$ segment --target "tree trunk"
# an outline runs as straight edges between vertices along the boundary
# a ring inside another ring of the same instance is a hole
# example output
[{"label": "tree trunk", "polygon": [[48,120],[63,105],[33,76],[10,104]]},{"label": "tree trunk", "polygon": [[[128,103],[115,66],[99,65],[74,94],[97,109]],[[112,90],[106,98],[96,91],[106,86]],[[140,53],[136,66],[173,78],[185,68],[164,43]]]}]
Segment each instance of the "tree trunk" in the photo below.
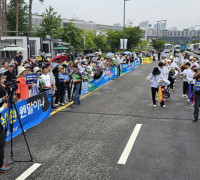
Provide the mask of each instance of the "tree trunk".
[{"label": "tree trunk", "polygon": [[32,6],[33,0],[29,0],[29,36],[32,36]]},{"label": "tree trunk", "polygon": [[[2,1],[0,0],[0,22],[3,22],[2,15]],[[3,26],[2,28],[2,23],[0,23],[0,36],[2,36],[2,30]]]},{"label": "tree trunk", "polygon": [[5,21],[4,20],[5,16],[4,18],[5,14],[5,2],[6,1],[2,0],[2,15],[1,13],[2,17],[1,15],[2,25],[1,24],[2,28],[2,35],[6,34],[5,33],[5,27],[4,23]]},{"label": "tree trunk", "polygon": [[19,34],[18,29],[18,9],[19,3],[18,5],[18,0],[16,0],[16,36],[20,35]]},{"label": "tree trunk", "polygon": [[7,0],[5,0],[5,6],[4,11],[5,9],[4,14],[4,28],[5,32],[4,30],[5,35],[4,33],[5,37],[7,34]]}]

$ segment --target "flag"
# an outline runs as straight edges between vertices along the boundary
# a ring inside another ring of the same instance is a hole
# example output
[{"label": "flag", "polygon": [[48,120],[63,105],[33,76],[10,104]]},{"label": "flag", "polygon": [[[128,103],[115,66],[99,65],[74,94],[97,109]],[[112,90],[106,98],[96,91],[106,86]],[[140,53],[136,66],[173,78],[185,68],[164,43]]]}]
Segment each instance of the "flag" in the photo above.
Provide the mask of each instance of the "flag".
[{"label": "flag", "polygon": [[162,88],[160,85],[158,88],[158,100],[161,104],[164,100],[163,99],[163,95]]}]

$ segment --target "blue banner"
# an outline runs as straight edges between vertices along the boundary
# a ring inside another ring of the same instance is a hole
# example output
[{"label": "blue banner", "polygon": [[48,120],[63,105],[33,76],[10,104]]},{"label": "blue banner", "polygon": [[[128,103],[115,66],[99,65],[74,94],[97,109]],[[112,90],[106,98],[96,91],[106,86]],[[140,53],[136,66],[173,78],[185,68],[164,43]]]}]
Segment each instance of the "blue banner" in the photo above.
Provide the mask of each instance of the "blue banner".
[{"label": "blue banner", "polygon": [[[102,86],[110,81],[115,78],[118,77],[119,72],[117,71],[119,70],[117,66],[114,67],[110,69],[105,69],[102,75],[99,79],[93,80],[89,82],[83,82],[82,84],[82,88],[81,95],[83,95],[96,89],[97,88]],[[121,64],[121,71],[122,73],[126,73],[131,71],[137,67],[140,66],[140,59],[136,60],[138,61],[133,62],[130,64]]]},{"label": "blue banner", "polygon": [[[17,110],[23,126],[24,130],[26,130],[40,123],[50,116],[51,106],[51,96],[50,98],[49,93],[48,91],[21,101],[17,103],[16,104]],[[7,126],[7,132],[6,141],[9,141],[11,137],[10,128],[10,123],[14,122],[13,123],[13,137],[17,136],[18,135],[22,132],[16,112],[13,107],[11,110],[10,108],[10,117],[8,111],[9,110],[4,110],[1,114],[1,122],[4,128]]]},{"label": "blue banner", "polygon": [[135,61],[135,68],[136,68],[141,65],[141,60],[139,59]]},{"label": "blue banner", "polygon": [[101,77],[98,79],[91,81],[90,84],[89,92],[90,92],[99,87],[107,83],[118,76],[118,67],[116,66],[110,69],[105,69]]},{"label": "blue banner", "polygon": [[133,61],[131,64],[121,64],[121,71],[124,73],[132,71],[134,68],[135,70],[134,63]]}]

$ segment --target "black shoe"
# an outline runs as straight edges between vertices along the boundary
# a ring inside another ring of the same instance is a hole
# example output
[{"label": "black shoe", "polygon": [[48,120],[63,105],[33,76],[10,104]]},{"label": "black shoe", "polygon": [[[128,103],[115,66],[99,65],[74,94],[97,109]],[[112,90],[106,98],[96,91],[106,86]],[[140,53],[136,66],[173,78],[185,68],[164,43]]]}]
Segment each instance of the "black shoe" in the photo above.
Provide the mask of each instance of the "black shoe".
[{"label": "black shoe", "polygon": [[56,107],[55,106],[51,106],[51,109],[56,109]]},{"label": "black shoe", "polygon": [[196,117],[194,117],[192,121],[194,122],[198,121],[198,118]]}]

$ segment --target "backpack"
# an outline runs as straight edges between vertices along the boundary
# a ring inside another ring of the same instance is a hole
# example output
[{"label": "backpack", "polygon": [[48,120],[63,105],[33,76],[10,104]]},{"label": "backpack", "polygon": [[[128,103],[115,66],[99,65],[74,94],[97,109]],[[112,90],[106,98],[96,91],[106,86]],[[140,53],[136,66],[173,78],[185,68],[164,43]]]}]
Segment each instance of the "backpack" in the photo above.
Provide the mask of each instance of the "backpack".
[{"label": "backpack", "polygon": [[200,92],[200,81],[196,81],[194,85],[194,92]]}]

